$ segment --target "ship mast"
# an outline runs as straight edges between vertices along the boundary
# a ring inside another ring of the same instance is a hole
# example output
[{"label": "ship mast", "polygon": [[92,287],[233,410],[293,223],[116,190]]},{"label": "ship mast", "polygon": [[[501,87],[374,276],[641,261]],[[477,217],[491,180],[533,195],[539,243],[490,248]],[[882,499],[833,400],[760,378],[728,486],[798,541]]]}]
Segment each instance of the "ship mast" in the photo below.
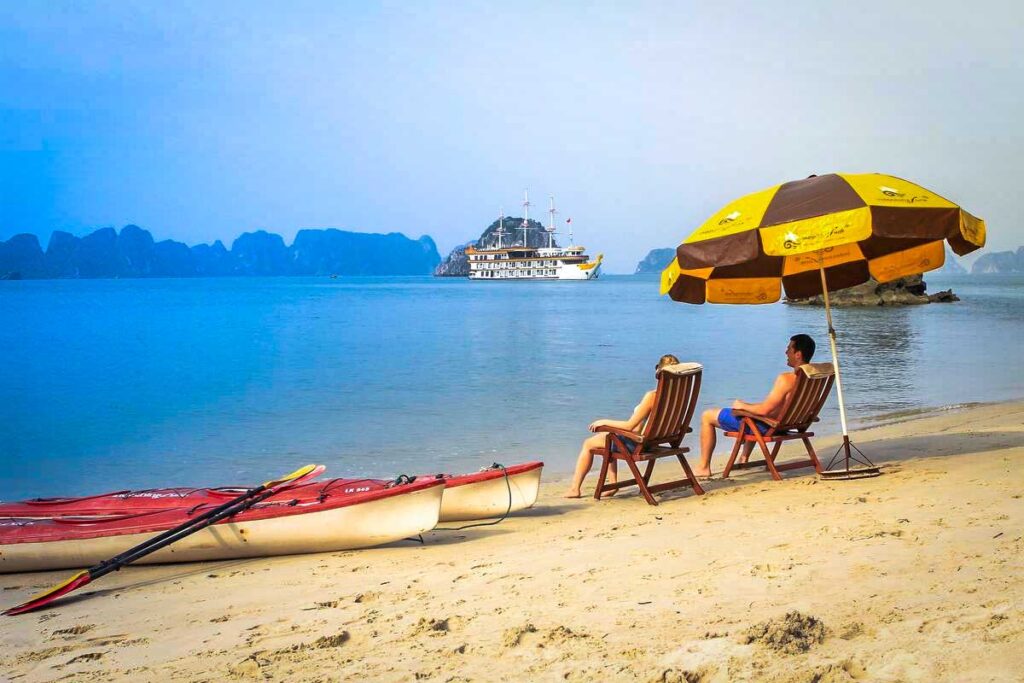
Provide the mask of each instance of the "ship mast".
[{"label": "ship mast", "polygon": [[524,216],[522,224],[523,236],[523,246],[524,248],[528,247],[527,234],[529,220],[528,215],[529,206],[531,205],[528,199],[528,191],[524,189],[524,203],[523,201]]},{"label": "ship mast", "polygon": [[549,222],[549,226],[546,230],[548,233],[549,249],[553,248],[553,237],[555,233],[555,215],[557,212],[554,205],[554,200],[553,196],[550,196]]},{"label": "ship mast", "polygon": [[504,218],[503,211],[503,208],[500,209],[499,224],[498,229],[495,234],[497,235],[498,239],[497,249],[502,249],[502,237],[505,233],[504,234],[503,222]]}]

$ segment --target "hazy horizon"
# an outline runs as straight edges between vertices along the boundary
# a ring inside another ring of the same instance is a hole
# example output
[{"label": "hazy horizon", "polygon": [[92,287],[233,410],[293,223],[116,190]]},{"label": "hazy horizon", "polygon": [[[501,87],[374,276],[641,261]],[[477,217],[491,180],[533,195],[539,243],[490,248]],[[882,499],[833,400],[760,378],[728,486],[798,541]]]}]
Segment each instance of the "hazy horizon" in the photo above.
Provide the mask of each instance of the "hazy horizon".
[{"label": "hazy horizon", "polygon": [[547,223],[548,194],[556,196],[559,226],[571,216],[577,241],[604,255],[609,272],[630,272],[650,249],[674,246],[709,215],[734,197],[813,173],[879,171],[911,179],[959,203],[989,223],[988,252],[1024,245],[1024,227],[1015,219],[1015,180],[1023,152],[1024,64],[1015,38],[1024,28],[1024,9],[1010,3],[827,6],[806,2],[750,6],[659,3],[524,3],[498,8],[472,3],[421,4],[292,2],[286,8],[258,3],[54,3],[7,7],[0,19],[0,175],[0,239],[30,231],[45,245],[54,229],[82,235],[98,228],[138,224],[159,240],[229,243],[242,232],[266,229],[291,241],[302,227],[434,237],[441,255],[480,234],[500,212],[519,216],[523,189],[530,189],[531,217]]}]

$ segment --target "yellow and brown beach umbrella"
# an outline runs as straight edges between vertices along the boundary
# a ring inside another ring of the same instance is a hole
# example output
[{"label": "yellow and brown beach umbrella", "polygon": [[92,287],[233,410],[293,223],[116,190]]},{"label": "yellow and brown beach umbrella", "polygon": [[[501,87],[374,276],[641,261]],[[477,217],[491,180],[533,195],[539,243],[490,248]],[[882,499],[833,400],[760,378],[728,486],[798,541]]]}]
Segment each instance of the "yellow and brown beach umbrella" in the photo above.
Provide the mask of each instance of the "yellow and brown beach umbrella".
[{"label": "yellow and brown beach umbrella", "polygon": [[785,183],[743,197],[723,207],[677,247],[675,260],[661,273],[661,293],[684,303],[768,304],[779,300],[784,290],[789,298],[805,298],[823,293],[836,378],[848,472],[850,448],[828,292],[864,283],[871,277],[881,283],[939,268],[944,264],[946,242],[959,255],[970,253],[985,244],[985,223],[950,201],[910,181],[883,174],[828,174]]},{"label": "yellow and brown beach umbrella", "polygon": [[879,283],[938,268],[944,262],[944,240],[961,256],[985,245],[985,223],[948,200],[907,180],[881,174],[829,174],[781,184],[735,200],[713,215],[677,248],[676,258],[662,274],[662,293],[685,303],[731,303],[758,304],[778,301],[783,291],[791,298],[803,298],[823,293],[818,271],[823,265],[830,290],[842,289],[863,283],[873,276]]}]

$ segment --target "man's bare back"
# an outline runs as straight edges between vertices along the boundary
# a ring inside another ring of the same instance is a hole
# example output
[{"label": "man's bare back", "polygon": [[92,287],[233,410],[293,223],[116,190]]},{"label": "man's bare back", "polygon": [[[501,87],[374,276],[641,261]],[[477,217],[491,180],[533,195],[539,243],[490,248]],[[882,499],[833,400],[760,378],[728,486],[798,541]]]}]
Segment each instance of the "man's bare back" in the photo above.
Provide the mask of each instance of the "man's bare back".
[{"label": "man's bare back", "polygon": [[[785,351],[787,364],[793,371],[779,374],[776,378],[770,391],[764,399],[755,403],[747,402],[736,399],[728,409],[713,408],[704,411],[701,420],[701,460],[694,469],[695,476],[706,477],[711,476],[710,463],[716,443],[716,428],[734,432],[739,428],[738,419],[732,411],[739,410],[776,421],[782,416],[782,412],[797,383],[797,374],[799,367],[811,360],[815,346],[812,338],[806,335],[795,335],[790,341]],[[744,452],[744,462],[749,454],[749,445]]]}]

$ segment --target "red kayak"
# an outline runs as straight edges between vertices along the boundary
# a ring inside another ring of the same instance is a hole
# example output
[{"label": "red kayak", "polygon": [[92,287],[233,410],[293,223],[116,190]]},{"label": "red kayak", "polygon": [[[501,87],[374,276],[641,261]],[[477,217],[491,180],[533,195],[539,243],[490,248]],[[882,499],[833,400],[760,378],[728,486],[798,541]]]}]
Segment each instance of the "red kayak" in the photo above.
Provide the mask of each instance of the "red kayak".
[{"label": "red kayak", "polygon": [[[120,515],[131,515],[156,511],[222,504],[244,493],[250,487],[192,488],[181,487],[135,491],[125,490],[84,497],[40,498],[0,504],[0,517],[43,518]],[[458,475],[444,474],[412,476],[411,481],[443,480],[446,486],[440,515],[440,522],[471,520],[497,516],[531,507],[536,501],[543,463],[534,461],[507,467],[495,466],[473,473]],[[394,480],[337,478],[294,486],[268,499],[267,503],[307,503],[338,495],[347,495],[385,490],[395,484]]]},{"label": "red kayak", "polygon": [[[444,489],[443,481],[425,479],[360,490],[335,487],[303,499],[285,496],[269,498],[244,511],[209,526],[139,560],[143,563],[202,561],[343,550],[368,547],[396,541],[428,531],[436,526]],[[223,501],[218,498],[216,502],[115,514],[107,507],[103,514],[23,518],[15,517],[0,518],[0,573],[34,571],[92,566],[201,515]]]}]

